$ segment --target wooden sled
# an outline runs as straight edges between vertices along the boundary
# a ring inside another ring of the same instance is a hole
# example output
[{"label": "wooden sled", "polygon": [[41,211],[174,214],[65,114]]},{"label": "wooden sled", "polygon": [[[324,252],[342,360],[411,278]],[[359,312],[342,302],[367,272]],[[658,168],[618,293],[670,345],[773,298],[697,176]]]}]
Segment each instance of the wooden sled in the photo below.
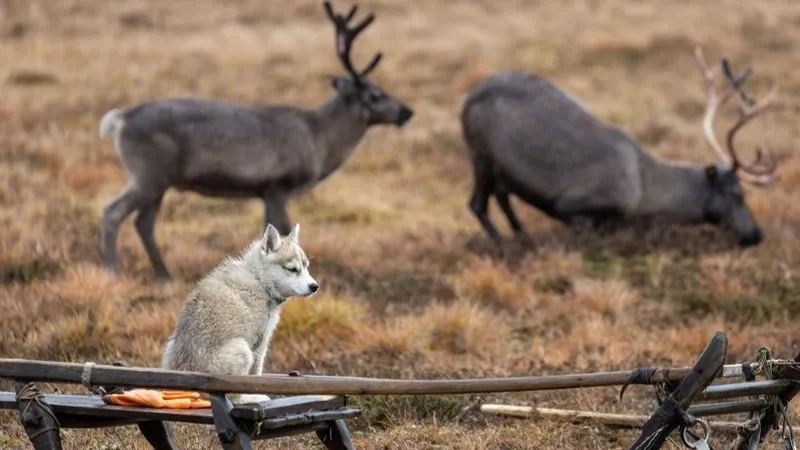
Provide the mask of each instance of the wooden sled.
[{"label": "wooden sled", "polygon": [[106,404],[100,395],[68,395],[40,393],[33,381],[46,381],[26,379],[15,383],[16,392],[0,392],[0,409],[18,410],[22,424],[35,450],[62,450],[60,428],[98,428],[137,425],[143,436],[155,450],[178,450],[169,422],[182,422],[215,426],[223,450],[251,450],[253,441],[314,432],[327,448],[333,450],[348,450],[355,449],[345,420],[360,415],[361,410],[348,407],[346,396],[318,395],[290,396],[259,403],[233,405],[225,393],[210,393],[211,408],[197,409],[168,409],[133,406],[119,406]]}]

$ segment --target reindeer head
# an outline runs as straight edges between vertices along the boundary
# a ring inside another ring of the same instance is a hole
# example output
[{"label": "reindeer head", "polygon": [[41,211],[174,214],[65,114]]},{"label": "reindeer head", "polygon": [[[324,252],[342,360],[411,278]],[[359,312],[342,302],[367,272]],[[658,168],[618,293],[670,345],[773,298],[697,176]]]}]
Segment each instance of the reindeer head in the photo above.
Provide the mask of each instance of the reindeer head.
[{"label": "reindeer head", "polygon": [[[719,223],[733,230],[738,234],[740,245],[745,246],[757,245],[763,240],[763,235],[750,210],[745,202],[740,180],[746,181],[758,186],[769,186],[776,180],[774,174],[777,167],[777,161],[773,154],[765,159],[763,150],[757,149],[756,158],[752,164],[744,164],[738,156],[734,144],[736,133],[747,123],[770,105],[777,91],[777,85],[760,101],[756,102],[745,93],[742,86],[752,72],[750,68],[746,68],[741,75],[736,76],[727,58],[721,59],[721,68],[728,86],[721,94],[716,93],[714,74],[707,65],[701,50],[696,48],[696,57],[706,84],[708,98],[703,123],[704,136],[721,161],[717,164],[706,166],[705,173],[710,189],[704,207],[704,211],[707,221],[714,223]],[[713,125],[718,111],[732,97],[736,97],[739,108],[739,118],[729,130],[727,136],[727,151],[722,148],[715,136]]]},{"label": "reindeer head", "polygon": [[331,81],[334,89],[344,98],[346,102],[368,125],[391,124],[401,127],[406,124],[413,114],[412,109],[392,97],[379,87],[367,80],[367,76],[378,64],[382,57],[382,53],[376,54],[366,68],[359,72],[354,69],[350,56],[353,40],[376,18],[371,12],[366,18],[354,27],[349,28],[348,23],[354,18],[358,5],[353,5],[347,15],[335,13],[329,1],[324,2],[325,7],[329,18],[335,26],[336,47],[337,55],[350,76],[346,77],[333,76]]}]

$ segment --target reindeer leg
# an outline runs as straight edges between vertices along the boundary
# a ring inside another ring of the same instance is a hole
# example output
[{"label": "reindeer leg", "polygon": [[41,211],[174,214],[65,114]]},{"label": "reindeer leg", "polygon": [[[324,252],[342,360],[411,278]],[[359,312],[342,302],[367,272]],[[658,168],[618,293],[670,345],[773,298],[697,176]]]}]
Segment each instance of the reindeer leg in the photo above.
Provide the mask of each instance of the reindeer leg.
[{"label": "reindeer leg", "polygon": [[490,168],[486,167],[480,169],[480,165],[476,164],[475,173],[475,179],[473,193],[469,205],[470,208],[480,223],[491,239],[498,243],[502,242],[502,238],[494,225],[491,221],[488,215],[488,204],[490,196],[494,192],[493,179]]},{"label": "reindeer leg", "polygon": [[265,199],[265,230],[268,223],[272,223],[282,235],[288,235],[291,231],[291,222],[286,211],[286,206],[287,200],[285,195],[280,194],[274,195],[273,194]]},{"label": "reindeer leg", "polygon": [[102,221],[102,249],[104,257],[104,261],[108,269],[115,273],[118,271],[118,264],[116,256],[116,246],[119,226],[128,215],[148,202],[146,194],[135,184],[129,184],[117,198],[107,205],[104,209]]},{"label": "reindeer leg", "polygon": [[526,237],[527,235],[524,230],[510,203],[509,193],[506,187],[501,183],[496,183],[494,194],[500,207],[506,216],[512,228],[518,237]]},{"label": "reindeer leg", "polygon": [[165,282],[171,281],[171,277],[163,260],[155,241],[154,235],[155,221],[163,199],[163,193],[154,201],[147,204],[139,209],[135,222],[135,227],[137,231],[158,279]]}]

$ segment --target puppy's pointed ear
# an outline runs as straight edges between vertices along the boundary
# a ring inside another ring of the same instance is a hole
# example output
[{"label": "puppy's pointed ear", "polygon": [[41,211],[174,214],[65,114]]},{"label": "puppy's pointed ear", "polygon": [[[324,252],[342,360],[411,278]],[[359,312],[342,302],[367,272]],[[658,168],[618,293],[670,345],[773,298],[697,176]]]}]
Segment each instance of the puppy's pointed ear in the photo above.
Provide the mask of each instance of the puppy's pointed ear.
[{"label": "puppy's pointed ear", "polygon": [[267,228],[262,238],[262,248],[265,253],[271,253],[276,252],[280,248],[282,243],[280,235],[276,228],[272,224],[268,224]]},{"label": "puppy's pointed ear", "polygon": [[299,237],[300,227],[299,222],[293,229],[289,236],[288,236],[294,243],[299,245]]}]

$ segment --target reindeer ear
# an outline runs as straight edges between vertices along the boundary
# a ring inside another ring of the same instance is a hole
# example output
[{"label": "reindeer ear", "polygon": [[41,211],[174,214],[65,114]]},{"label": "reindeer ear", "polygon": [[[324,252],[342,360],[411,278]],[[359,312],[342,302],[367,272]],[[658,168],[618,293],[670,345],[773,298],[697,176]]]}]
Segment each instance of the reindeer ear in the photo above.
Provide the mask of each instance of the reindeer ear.
[{"label": "reindeer ear", "polygon": [[282,243],[280,235],[276,228],[272,224],[268,224],[267,228],[262,238],[262,248],[265,253],[274,253],[280,248]]},{"label": "reindeer ear", "polygon": [[300,227],[299,223],[297,224],[296,224],[292,231],[288,236],[294,243],[299,245],[299,237]]},{"label": "reindeer ear", "polygon": [[718,175],[718,171],[717,167],[713,165],[708,165],[710,166],[706,166],[705,171],[706,176],[709,182],[711,182],[715,181]]},{"label": "reindeer ear", "polygon": [[343,95],[351,95],[354,91],[354,86],[352,80],[346,77],[338,76],[330,76],[331,86],[338,92]]}]

